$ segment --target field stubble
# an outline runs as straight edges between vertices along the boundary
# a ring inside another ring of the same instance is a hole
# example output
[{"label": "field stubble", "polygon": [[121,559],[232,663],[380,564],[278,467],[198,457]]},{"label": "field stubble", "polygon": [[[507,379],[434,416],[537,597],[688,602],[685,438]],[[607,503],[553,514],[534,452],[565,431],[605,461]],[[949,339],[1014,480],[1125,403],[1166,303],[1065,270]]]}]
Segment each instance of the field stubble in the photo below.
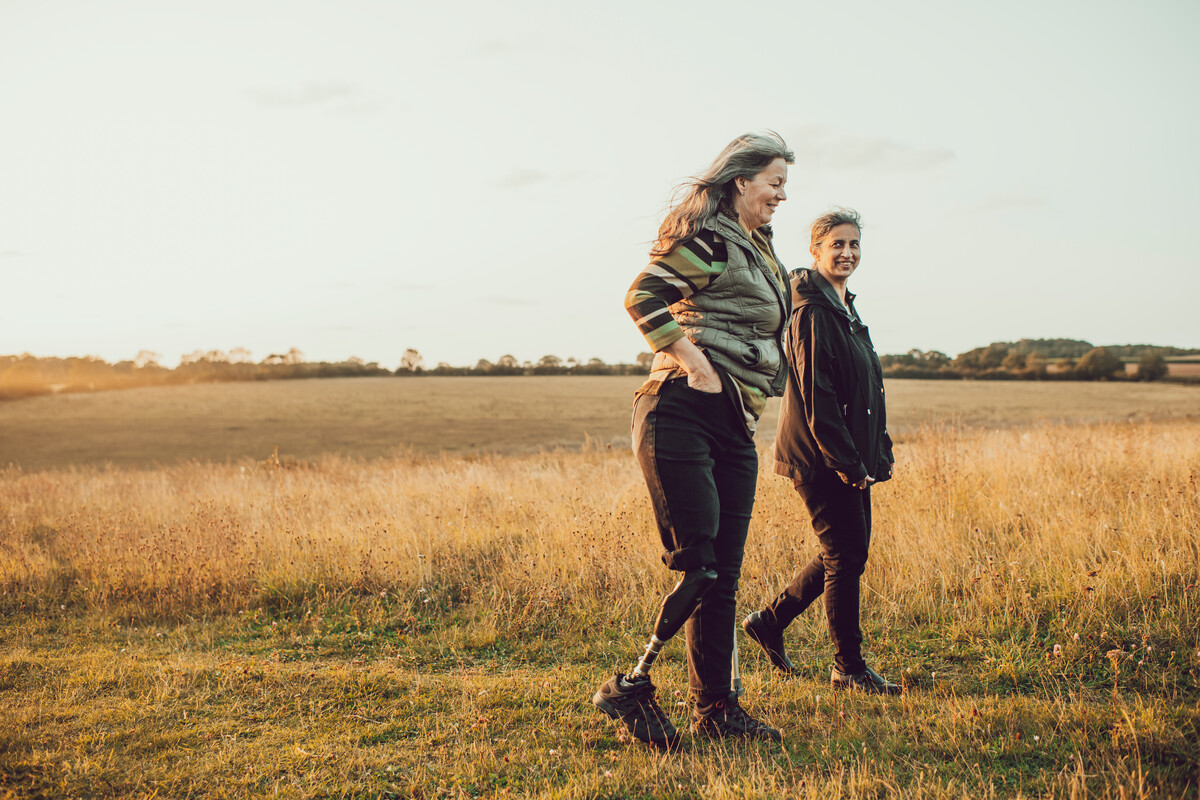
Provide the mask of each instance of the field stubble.
[{"label": "field stubble", "polygon": [[[480,453],[519,454],[558,448],[578,449],[584,441],[628,449],[631,399],[641,377],[439,377],[414,378],[350,378],[191,385],[37,397],[0,403],[0,467],[13,464],[27,471],[90,465],[145,467],[196,460],[221,462],[265,458],[276,451],[284,461],[310,461],[324,456],[389,457],[399,452],[467,454]],[[890,429],[903,435],[942,419],[969,427],[1007,427],[1037,421],[1081,423],[1119,419],[1200,419],[1200,387],[1149,383],[1063,383],[888,380]],[[758,441],[764,446],[774,438],[779,400],[771,400],[760,426]]]},{"label": "field stubble", "polygon": [[[1177,421],[978,430],[925,428],[900,439],[896,480],[877,489],[875,545],[864,583],[864,622],[871,663],[908,686],[905,696],[887,701],[830,695],[827,634],[817,608],[789,629],[789,645],[805,676],[781,681],[743,641],[746,705],[785,731],[785,744],[720,744],[686,738],[680,753],[665,756],[631,745],[586,702],[607,671],[630,667],[671,578],[660,564],[642,480],[630,455],[597,446],[533,455],[336,457],[286,465],[276,460],[166,466],[153,470],[94,468],[0,474],[0,789],[18,794],[206,796],[619,797],[1195,797],[1200,779],[1200,630],[1198,562],[1200,423]],[[773,595],[814,552],[808,519],[787,483],[769,474],[765,458],[739,598],[746,613]],[[686,720],[682,644],[676,640],[655,669],[661,697],[678,722]]]}]

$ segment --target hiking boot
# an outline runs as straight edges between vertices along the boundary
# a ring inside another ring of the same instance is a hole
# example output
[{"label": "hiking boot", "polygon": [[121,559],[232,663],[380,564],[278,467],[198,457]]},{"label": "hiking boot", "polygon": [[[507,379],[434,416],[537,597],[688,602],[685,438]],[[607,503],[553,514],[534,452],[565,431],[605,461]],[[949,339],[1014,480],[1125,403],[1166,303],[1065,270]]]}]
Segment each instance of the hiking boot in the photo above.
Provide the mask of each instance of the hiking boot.
[{"label": "hiking boot", "polygon": [[796,675],[797,669],[785,653],[782,631],[777,629],[761,612],[754,612],[743,621],[742,628],[750,638],[761,646],[773,666],[778,670],[786,675]]},{"label": "hiking boot", "polygon": [[691,727],[694,734],[707,736],[711,738],[725,738],[734,737],[752,740],[756,739],[782,741],[782,735],[779,731],[752,717],[741,707],[736,693],[732,693],[727,697],[708,703],[696,702]]},{"label": "hiking boot", "polygon": [[593,704],[610,717],[623,723],[629,732],[639,740],[663,749],[668,749],[678,745],[679,733],[655,700],[655,688],[648,677],[643,677],[631,682],[619,673],[600,687],[592,699]]},{"label": "hiking boot", "polygon": [[831,672],[831,682],[832,688],[842,690],[854,690],[874,694],[896,695],[902,693],[902,686],[889,682],[869,667],[864,666],[863,670],[859,672],[846,674],[834,667]]}]

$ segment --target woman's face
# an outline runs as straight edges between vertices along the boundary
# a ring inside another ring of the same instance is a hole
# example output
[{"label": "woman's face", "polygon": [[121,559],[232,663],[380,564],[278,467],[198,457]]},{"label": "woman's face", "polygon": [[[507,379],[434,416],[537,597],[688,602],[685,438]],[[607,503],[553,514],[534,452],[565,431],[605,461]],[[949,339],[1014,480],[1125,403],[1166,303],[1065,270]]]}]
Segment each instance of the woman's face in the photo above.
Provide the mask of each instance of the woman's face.
[{"label": "woman's face", "polygon": [[821,240],[811,248],[816,267],[821,274],[833,283],[844,284],[856,268],[860,260],[860,232],[856,224],[846,223],[835,227]]},{"label": "woman's face", "polygon": [[740,192],[735,201],[734,208],[743,222],[751,231],[770,222],[777,206],[787,198],[784,189],[787,179],[787,162],[780,156],[750,180],[739,178],[736,185]]}]

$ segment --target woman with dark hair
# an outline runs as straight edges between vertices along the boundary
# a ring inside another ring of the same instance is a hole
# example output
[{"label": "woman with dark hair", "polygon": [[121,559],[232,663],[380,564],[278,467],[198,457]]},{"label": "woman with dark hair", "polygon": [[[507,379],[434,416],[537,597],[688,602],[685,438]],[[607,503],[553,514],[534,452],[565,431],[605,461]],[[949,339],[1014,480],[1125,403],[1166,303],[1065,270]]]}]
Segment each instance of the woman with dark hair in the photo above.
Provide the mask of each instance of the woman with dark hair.
[{"label": "woman with dark hair", "polygon": [[637,276],[625,299],[625,306],[655,354],[649,378],[635,395],[632,426],[634,447],[650,492],[666,566],[682,575],[663,605],[645,654],[630,673],[617,673],[600,687],[592,701],[601,711],[624,723],[635,738],[666,748],[678,741],[677,731],[658,705],[648,672],[661,647],[686,623],[689,684],[694,703],[692,731],[702,736],[781,739],[778,731],[748,715],[740,706],[736,654],[736,594],[757,480],[757,454],[752,436],[768,397],[781,394],[786,376],[782,337],[792,308],[786,275],[773,250],[769,223],[786,194],[787,168],[795,159],[777,133],[767,132],[739,136],[724,149],[706,172],[683,186],[680,200],[667,214],[651,252],[651,263]]},{"label": "woman with dark hair", "polygon": [[834,651],[832,688],[887,694],[900,693],[901,687],[884,679],[863,662],[859,621],[860,581],[867,559],[871,533],[871,485],[890,479],[894,462],[891,440],[887,433],[882,370],[869,335],[854,306],[855,295],[847,290],[847,282],[860,263],[861,222],[852,209],[836,209],[813,222],[810,251],[815,260],[813,268],[795,270],[792,279],[794,312],[788,331],[789,376],[781,407],[775,450],[775,472],[791,478],[810,514],[821,551],[764,610],[750,614],[742,624],[747,634],[763,648],[774,667],[789,675],[797,670],[784,651],[783,630],[822,594]]}]

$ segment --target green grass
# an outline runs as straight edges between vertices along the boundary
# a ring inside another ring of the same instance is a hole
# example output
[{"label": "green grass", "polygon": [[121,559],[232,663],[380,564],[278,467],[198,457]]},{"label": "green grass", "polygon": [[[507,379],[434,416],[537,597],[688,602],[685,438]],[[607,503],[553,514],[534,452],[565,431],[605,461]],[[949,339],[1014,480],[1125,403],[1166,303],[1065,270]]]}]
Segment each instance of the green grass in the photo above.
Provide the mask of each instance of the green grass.
[{"label": "green grass", "polygon": [[[1065,643],[1061,656],[1049,657],[1043,640],[947,638],[936,629],[868,630],[877,665],[910,687],[902,697],[882,699],[831,693],[821,658],[802,647],[795,652],[807,673],[791,681],[777,677],[754,652],[745,657],[746,706],[785,731],[785,743],[724,743],[685,737],[679,751],[665,755],[634,743],[588,704],[601,664],[623,665],[639,643],[616,614],[600,619],[501,618],[481,611],[433,611],[396,599],[361,597],[170,624],[130,624],[101,614],[49,609],[8,618],[1,630],[5,653],[0,663],[0,790],[28,796],[572,797],[981,797],[1044,796],[1143,797],[1195,796],[1200,658],[1197,653],[1150,649],[1133,635]],[[673,643],[657,670],[664,706],[682,724],[688,711],[670,688],[686,685],[679,643]],[[1119,641],[1128,648],[1116,675],[1105,649]],[[562,626],[591,635],[562,638]]]}]

